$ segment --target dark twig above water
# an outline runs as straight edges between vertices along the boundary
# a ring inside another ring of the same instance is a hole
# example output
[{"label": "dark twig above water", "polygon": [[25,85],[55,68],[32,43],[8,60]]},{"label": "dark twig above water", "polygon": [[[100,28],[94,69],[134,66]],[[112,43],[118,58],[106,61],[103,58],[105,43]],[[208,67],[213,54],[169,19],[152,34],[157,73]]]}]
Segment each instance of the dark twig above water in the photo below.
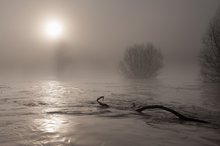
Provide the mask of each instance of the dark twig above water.
[{"label": "dark twig above water", "polygon": [[102,101],[98,101],[101,99],[104,100],[104,96],[100,96],[102,97],[97,98],[97,100],[96,100],[99,104],[100,105],[105,108],[109,108],[109,105],[101,102]]}]

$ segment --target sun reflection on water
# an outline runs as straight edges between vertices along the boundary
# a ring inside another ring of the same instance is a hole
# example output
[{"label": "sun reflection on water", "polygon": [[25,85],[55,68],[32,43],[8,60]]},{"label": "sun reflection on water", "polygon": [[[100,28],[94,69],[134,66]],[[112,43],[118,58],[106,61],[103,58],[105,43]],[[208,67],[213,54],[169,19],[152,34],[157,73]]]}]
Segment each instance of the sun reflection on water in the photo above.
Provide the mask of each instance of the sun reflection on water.
[{"label": "sun reflection on water", "polygon": [[[40,98],[40,100],[47,104],[42,110],[44,113],[50,111],[50,109],[58,109],[59,106],[62,105],[63,99],[63,97],[66,92],[66,88],[63,86],[62,86],[60,82],[56,81],[46,81],[48,82],[43,82],[41,85],[41,89],[42,95]],[[66,124],[64,123],[67,123],[65,118],[64,116],[56,115],[47,115],[42,119],[38,119],[34,122],[37,123],[39,125],[39,129],[42,131],[50,133],[59,132],[59,131],[64,128],[62,126]]]},{"label": "sun reflection on water", "polygon": [[73,137],[69,136],[69,133],[74,134],[75,129],[76,125],[78,125],[77,119],[75,117],[63,114],[56,114],[59,113],[64,113],[73,110],[73,109],[68,107],[72,106],[77,103],[77,98],[76,97],[81,93],[80,89],[76,88],[75,85],[65,83],[58,81],[44,81],[39,84],[36,88],[38,92],[38,96],[35,100],[39,101],[39,103],[43,103],[45,104],[40,104],[36,108],[40,110],[41,116],[31,120],[33,125],[34,125],[32,130],[35,131],[42,133],[42,139],[40,142],[46,145],[52,143],[52,145],[59,143],[71,144],[74,140],[75,141]]},{"label": "sun reflection on water", "polygon": [[41,100],[49,105],[53,104],[60,105],[62,104],[64,94],[67,92],[65,87],[60,84],[60,82],[56,81],[46,81],[48,82],[43,82],[41,85],[41,91],[42,93]]},{"label": "sun reflection on water", "polygon": [[52,133],[59,132],[61,130],[63,130],[63,127],[67,122],[64,118],[59,116],[51,115],[52,116],[48,116],[47,118],[40,119],[36,119],[35,122],[39,125],[38,129],[44,132]]},{"label": "sun reflection on water", "polygon": [[[39,100],[46,104],[43,106],[41,106],[41,110],[44,114],[42,118],[34,120],[34,124],[36,127],[36,129],[44,133],[50,133],[50,141],[58,141],[57,136],[61,138],[63,133],[67,133],[69,132],[69,128],[67,127],[71,127],[72,132],[76,124],[73,119],[75,118],[71,117],[72,121],[69,121],[69,116],[67,119],[66,115],[56,114],[50,114],[50,112],[65,112],[67,109],[68,105],[72,105],[72,104],[76,103],[75,99],[73,95],[75,95],[79,94],[78,88],[74,88],[71,84],[71,87],[64,83],[57,81],[45,81],[47,82],[42,82],[39,87],[40,87],[40,93]],[[65,141],[68,139],[66,136]],[[58,140],[62,141],[62,138]]]},{"label": "sun reflection on water", "polygon": [[66,89],[57,81],[49,81],[44,83],[43,83],[42,87],[46,95],[52,97],[61,97],[66,91]]},{"label": "sun reflection on water", "polygon": [[[73,122],[73,118],[69,124],[68,118],[67,120],[66,117],[62,115],[47,115],[46,117],[39,119],[34,119],[35,127],[34,131],[35,130],[41,133],[40,138],[41,136],[40,141],[36,141],[38,142],[36,145],[40,143],[40,145],[58,145],[62,143],[63,144],[68,145],[74,141],[76,140],[67,133],[74,133],[75,125],[76,127],[77,123]],[[71,128],[71,132],[70,130]]]}]

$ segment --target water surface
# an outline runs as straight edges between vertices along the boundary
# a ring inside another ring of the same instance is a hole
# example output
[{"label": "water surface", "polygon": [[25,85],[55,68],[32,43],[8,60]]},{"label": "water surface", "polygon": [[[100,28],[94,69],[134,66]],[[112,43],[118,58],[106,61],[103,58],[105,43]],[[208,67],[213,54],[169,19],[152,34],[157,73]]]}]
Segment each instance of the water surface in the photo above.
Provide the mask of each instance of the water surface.
[{"label": "water surface", "polygon": [[[220,120],[220,111],[219,84],[202,84],[198,82],[168,82],[161,80],[135,82],[109,81],[90,81],[84,82],[52,80],[41,80],[39,81],[24,81],[2,82],[0,86],[0,144],[5,146],[34,145],[38,146],[45,145],[52,146],[50,145],[62,146],[66,145],[73,146],[113,146],[130,145],[143,146],[147,145],[158,146],[163,145],[172,146],[176,145],[183,146],[187,145],[196,146],[216,146],[220,145],[220,128],[219,124]],[[132,110],[132,102],[140,106],[145,105],[160,104],[174,109],[185,115],[195,117],[206,120],[213,124],[203,124],[181,121],[171,114],[160,110],[153,110],[145,111],[144,114],[139,114]],[[96,98],[103,95],[105,96],[104,102],[110,105],[110,108],[101,108],[96,102]]]}]

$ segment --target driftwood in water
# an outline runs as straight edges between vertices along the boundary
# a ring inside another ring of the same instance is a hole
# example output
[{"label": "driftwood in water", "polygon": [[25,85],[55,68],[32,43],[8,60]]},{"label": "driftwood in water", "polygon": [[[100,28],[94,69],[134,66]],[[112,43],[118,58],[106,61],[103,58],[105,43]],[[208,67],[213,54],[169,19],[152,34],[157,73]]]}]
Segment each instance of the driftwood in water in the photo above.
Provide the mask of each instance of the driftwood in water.
[{"label": "driftwood in water", "polygon": [[[132,105],[132,109],[133,109],[137,112],[142,113],[142,111],[149,109],[161,109],[169,112],[173,114],[181,120],[186,121],[196,122],[201,123],[208,123],[210,122],[194,118],[187,117],[172,109],[161,105],[153,105],[145,106],[138,108],[135,109],[136,106],[134,102]],[[104,108],[108,108],[111,107],[107,104],[103,103],[100,101],[98,100],[102,100],[100,99],[104,100],[104,96],[100,96],[102,97],[97,98],[97,100],[96,100],[99,104],[100,105]]]},{"label": "driftwood in water", "polygon": [[145,106],[134,110],[140,113],[145,110],[150,109],[161,109],[169,112],[173,114],[179,118],[180,119],[185,121],[189,121],[201,123],[210,123],[206,121],[193,118],[187,117],[172,109],[167,107],[165,107],[161,105],[148,105],[150,106]]},{"label": "driftwood in water", "polygon": [[99,101],[100,99],[104,100],[104,96],[100,96],[102,97],[97,98],[97,100],[96,100],[99,104],[100,105],[105,108],[108,108],[110,106],[107,104],[103,103]]}]

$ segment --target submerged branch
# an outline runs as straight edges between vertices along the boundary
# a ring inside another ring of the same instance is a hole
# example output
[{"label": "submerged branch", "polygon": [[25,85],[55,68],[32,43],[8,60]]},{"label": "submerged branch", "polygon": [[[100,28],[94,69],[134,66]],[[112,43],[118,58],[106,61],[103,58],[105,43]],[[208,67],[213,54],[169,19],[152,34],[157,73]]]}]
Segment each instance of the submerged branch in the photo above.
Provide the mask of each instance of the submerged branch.
[{"label": "submerged branch", "polygon": [[203,123],[210,123],[207,121],[201,120],[193,118],[187,117],[172,109],[167,107],[165,107],[161,105],[149,105],[151,106],[146,106],[139,108],[134,111],[136,111],[140,113],[145,110],[150,109],[161,109],[169,112],[173,114],[179,118],[180,119],[185,121],[189,121]]},{"label": "submerged branch", "polygon": [[[194,118],[191,118],[181,114],[178,112],[170,108],[160,105],[153,105],[145,106],[138,108],[137,109],[135,103],[133,103],[131,108],[137,112],[142,113],[142,111],[149,109],[161,109],[169,112],[173,114],[181,120],[186,121],[188,121],[200,123],[208,123],[210,122],[206,121]],[[96,100],[99,104],[100,105],[104,108],[108,108],[111,107],[107,104],[103,103],[100,101],[98,100],[102,100],[100,99],[104,100],[104,96],[100,96],[102,97],[97,98],[97,100]]]}]

